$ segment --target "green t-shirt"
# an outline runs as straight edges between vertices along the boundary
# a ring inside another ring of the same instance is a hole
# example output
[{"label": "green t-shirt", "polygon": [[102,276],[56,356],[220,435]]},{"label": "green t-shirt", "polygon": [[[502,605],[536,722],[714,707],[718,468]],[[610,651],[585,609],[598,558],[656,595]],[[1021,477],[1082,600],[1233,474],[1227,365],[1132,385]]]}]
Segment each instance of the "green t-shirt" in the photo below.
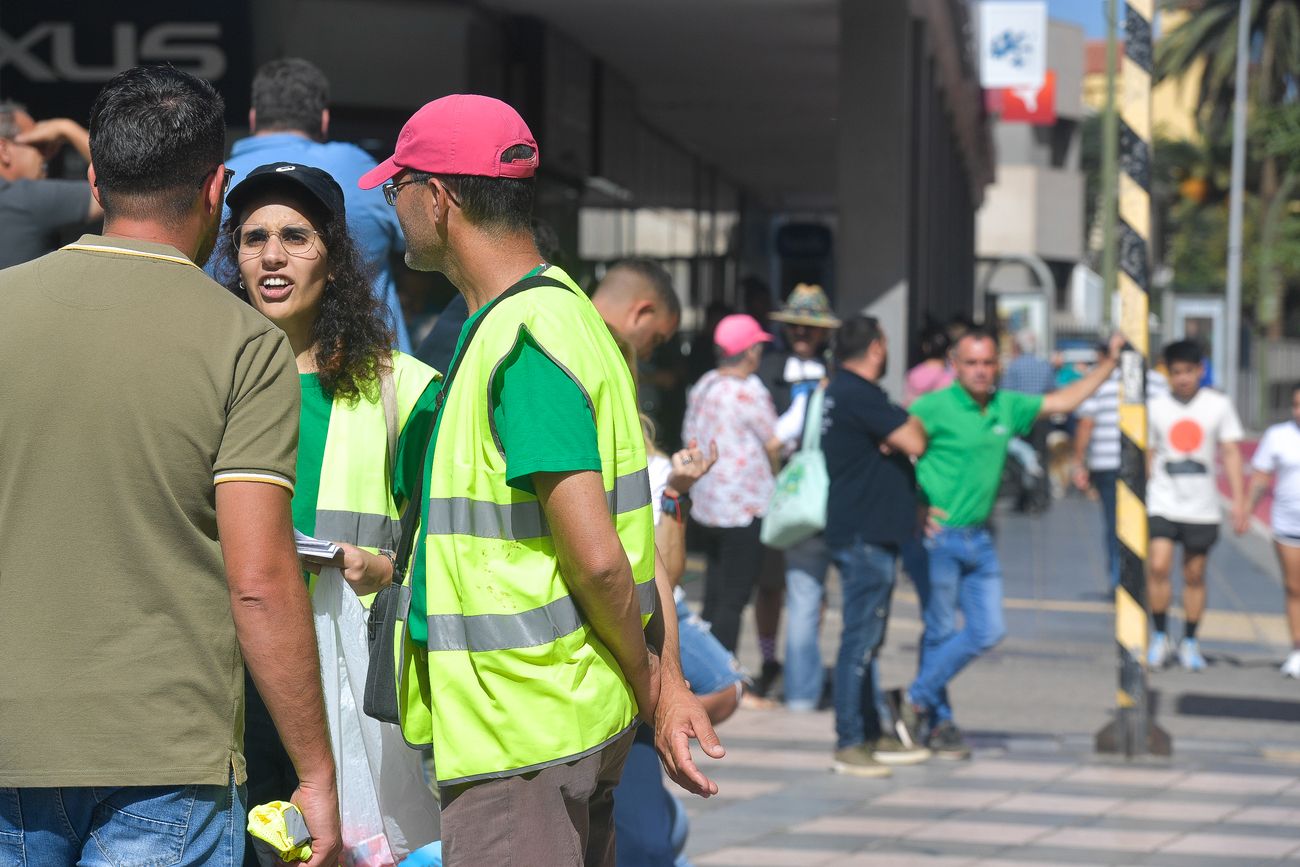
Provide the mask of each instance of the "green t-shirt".
[{"label": "green t-shirt", "polygon": [[[602,465],[592,408],[578,385],[545,354],[525,331],[522,339],[497,370],[492,383],[491,402],[493,420],[507,463],[507,484],[520,491],[535,493],[530,475],[537,472],[601,471]],[[427,642],[426,591],[424,580],[424,545],[416,548],[412,571],[412,605],[407,627],[413,640],[422,646]],[[475,322],[489,309],[486,305],[467,318],[453,355],[453,367]],[[438,418],[424,462],[426,480],[431,472],[434,450],[442,420]],[[428,497],[422,504],[422,526],[427,526]]]},{"label": "green t-shirt", "polygon": [[998,390],[983,409],[958,382],[949,387],[919,397],[908,410],[922,422],[928,437],[927,450],[917,463],[917,482],[931,505],[947,513],[938,523],[954,527],[978,526],[987,522],[997,496],[1010,438],[1028,434],[1041,409],[1043,396]]},{"label": "green t-shirt", "polygon": [[296,529],[309,536],[314,535],[321,472],[333,402],[322,386],[318,373],[299,374],[302,401],[300,415],[298,451],[296,469],[297,482],[292,503],[293,522]]}]

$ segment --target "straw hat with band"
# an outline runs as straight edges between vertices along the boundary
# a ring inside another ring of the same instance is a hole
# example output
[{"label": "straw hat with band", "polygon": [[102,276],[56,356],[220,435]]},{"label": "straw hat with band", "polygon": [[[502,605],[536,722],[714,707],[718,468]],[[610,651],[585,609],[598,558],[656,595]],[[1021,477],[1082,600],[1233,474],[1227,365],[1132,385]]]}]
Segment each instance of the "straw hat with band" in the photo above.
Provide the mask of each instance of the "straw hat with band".
[{"label": "straw hat with band", "polygon": [[827,295],[819,285],[805,284],[801,283],[796,286],[789,296],[783,309],[768,316],[773,321],[789,324],[829,329],[837,328],[843,323],[833,314]]}]

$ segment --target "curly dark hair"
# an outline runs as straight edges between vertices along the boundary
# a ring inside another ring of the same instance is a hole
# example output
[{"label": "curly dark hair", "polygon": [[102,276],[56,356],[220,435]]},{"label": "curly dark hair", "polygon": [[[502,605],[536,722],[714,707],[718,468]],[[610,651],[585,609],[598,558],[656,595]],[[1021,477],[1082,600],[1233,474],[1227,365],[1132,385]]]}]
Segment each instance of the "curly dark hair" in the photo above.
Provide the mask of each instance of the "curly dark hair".
[{"label": "curly dark hair", "polygon": [[[333,279],[325,285],[312,335],[315,346],[315,359],[322,386],[328,394],[353,402],[363,396],[369,401],[377,398],[380,366],[391,365],[390,349],[395,344],[395,335],[384,304],[375,294],[370,269],[366,266],[342,217],[327,218],[318,208],[307,207],[306,202],[286,191],[285,196],[317,226],[324,226],[321,234],[328,252]],[[249,304],[248,292],[241,286],[237,256],[232,235],[239,215],[232,212],[223,227],[219,245],[214,255],[217,279],[233,294]]]}]

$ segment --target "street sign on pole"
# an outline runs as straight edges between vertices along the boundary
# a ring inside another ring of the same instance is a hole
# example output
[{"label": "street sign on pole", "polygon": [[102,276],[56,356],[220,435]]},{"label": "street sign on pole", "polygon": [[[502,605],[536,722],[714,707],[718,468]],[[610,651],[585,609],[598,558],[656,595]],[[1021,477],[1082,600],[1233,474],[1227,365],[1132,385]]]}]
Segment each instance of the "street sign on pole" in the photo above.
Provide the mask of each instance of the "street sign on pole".
[{"label": "street sign on pole", "polygon": [[1121,465],[1116,489],[1117,527],[1121,556],[1120,583],[1115,592],[1117,645],[1120,653],[1116,717],[1096,735],[1096,750],[1131,757],[1148,754],[1167,755],[1172,751],[1169,735],[1155,725],[1147,685],[1148,614],[1146,592],[1146,565],[1149,541],[1146,505],[1146,458],[1147,438],[1146,369],[1149,350],[1149,319],[1152,138],[1151,134],[1152,18],[1155,0],[1126,0],[1123,72],[1123,98],[1119,128],[1119,153],[1124,172],[1119,176],[1119,214],[1117,238],[1119,258],[1120,330],[1128,342],[1121,359],[1119,422],[1121,437]]}]

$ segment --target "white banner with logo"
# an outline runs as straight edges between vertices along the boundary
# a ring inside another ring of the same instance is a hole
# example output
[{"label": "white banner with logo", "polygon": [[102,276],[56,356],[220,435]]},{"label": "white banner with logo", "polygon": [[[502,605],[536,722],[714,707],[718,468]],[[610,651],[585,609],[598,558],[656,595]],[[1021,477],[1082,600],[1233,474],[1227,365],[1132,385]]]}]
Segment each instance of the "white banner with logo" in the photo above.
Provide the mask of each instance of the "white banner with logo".
[{"label": "white banner with logo", "polygon": [[1047,8],[1045,2],[981,2],[979,6],[979,24],[978,33],[981,85],[985,88],[1041,88],[1045,77],[1047,45]]}]

